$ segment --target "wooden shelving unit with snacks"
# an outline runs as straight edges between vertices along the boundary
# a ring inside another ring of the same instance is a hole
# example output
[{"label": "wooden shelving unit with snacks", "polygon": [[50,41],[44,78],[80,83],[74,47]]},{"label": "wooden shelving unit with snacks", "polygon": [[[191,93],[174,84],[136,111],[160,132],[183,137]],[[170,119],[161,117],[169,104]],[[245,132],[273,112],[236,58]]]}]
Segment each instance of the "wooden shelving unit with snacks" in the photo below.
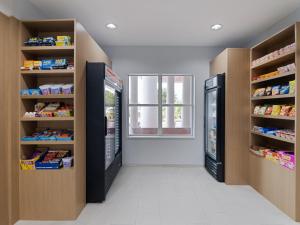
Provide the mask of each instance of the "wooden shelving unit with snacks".
[{"label": "wooden shelving unit with snacks", "polygon": [[[300,219],[300,167],[298,164],[294,169],[287,168],[281,165],[279,160],[271,160],[267,157],[261,157],[253,153],[257,147],[268,149],[291,151],[295,154],[296,162],[300,162],[300,118],[300,97],[296,94],[300,88],[300,54],[300,24],[296,23],[255,46],[251,50],[250,83],[250,135],[249,158],[249,183],[259,192],[293,219],[299,221]],[[294,106],[295,114],[289,113],[284,113],[282,106],[290,106],[289,111]],[[290,85],[288,92],[282,88],[282,93],[277,93],[277,85],[284,86]],[[273,92],[263,91],[266,87],[275,87]],[[261,89],[259,96],[254,96],[257,89]],[[280,110],[278,114],[278,106],[282,108]],[[294,84],[294,90],[291,88]]]},{"label": "wooden shelving unit with snacks", "polygon": [[[24,21],[20,21],[20,46],[19,50],[20,58],[20,68],[18,73],[19,81],[19,102],[19,159],[24,159],[24,157],[33,153],[36,148],[46,147],[50,150],[70,150],[74,158],[73,165],[70,169],[42,170],[25,170],[19,169],[19,218],[25,220],[75,220],[85,205],[85,178],[85,99],[85,65],[87,60],[99,62],[104,62],[111,67],[111,62],[107,56],[80,24],[71,18],[70,20],[58,20]],[[74,109],[74,115],[66,117],[54,117],[46,118],[25,116],[25,112],[33,112],[35,104],[40,103],[62,102],[69,105],[73,105]],[[66,129],[73,130],[74,134],[73,140],[61,141],[22,140],[22,137],[30,135],[38,129],[45,129],[43,128],[56,129]],[[61,58],[67,59],[73,66],[67,69],[35,70],[21,70],[24,60],[62,59]],[[38,95],[21,95],[21,90],[28,89],[37,88],[41,85],[48,84],[70,84],[74,84],[74,90],[72,94]],[[25,46],[23,42],[32,37],[48,37],[71,36],[71,46]]]}]

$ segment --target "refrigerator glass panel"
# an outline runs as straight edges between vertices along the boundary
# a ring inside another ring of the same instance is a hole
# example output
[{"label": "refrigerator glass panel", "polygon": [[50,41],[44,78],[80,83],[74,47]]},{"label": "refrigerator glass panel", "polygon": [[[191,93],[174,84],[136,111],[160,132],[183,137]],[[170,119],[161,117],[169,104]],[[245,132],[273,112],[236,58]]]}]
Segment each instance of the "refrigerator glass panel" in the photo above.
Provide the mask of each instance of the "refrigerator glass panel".
[{"label": "refrigerator glass panel", "polygon": [[121,119],[120,102],[121,101],[120,97],[120,93],[117,93],[116,95],[116,99],[115,116],[115,156],[120,150],[121,146],[121,125],[120,127]]},{"label": "refrigerator glass panel", "polygon": [[217,160],[217,90],[214,90],[207,93],[207,116],[206,114],[207,122],[206,139],[207,147],[207,152],[213,159]]},{"label": "refrigerator glass panel", "polygon": [[105,168],[107,169],[113,161],[115,157],[115,126],[116,106],[116,93],[115,89],[107,85],[105,85],[105,115],[107,123],[106,129],[105,146]]}]

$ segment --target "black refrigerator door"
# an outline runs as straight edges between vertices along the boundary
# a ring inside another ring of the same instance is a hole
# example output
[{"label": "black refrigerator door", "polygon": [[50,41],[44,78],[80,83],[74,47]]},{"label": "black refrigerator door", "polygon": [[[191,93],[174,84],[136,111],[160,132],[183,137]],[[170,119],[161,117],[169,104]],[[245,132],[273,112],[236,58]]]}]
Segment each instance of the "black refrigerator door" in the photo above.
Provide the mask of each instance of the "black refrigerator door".
[{"label": "black refrigerator door", "polygon": [[224,181],[224,170],[225,148],[225,90],[224,75],[220,75],[215,77],[217,79],[211,79],[206,82],[205,97],[205,119],[204,123],[205,131],[205,165],[209,172],[219,181]]}]

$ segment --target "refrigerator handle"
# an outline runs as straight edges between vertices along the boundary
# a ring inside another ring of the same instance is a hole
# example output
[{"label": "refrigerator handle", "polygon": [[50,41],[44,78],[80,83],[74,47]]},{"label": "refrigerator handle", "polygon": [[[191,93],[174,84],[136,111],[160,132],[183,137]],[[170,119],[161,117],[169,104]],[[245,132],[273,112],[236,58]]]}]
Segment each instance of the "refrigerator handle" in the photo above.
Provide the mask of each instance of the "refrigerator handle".
[{"label": "refrigerator handle", "polygon": [[105,115],[105,122],[104,120],[105,125],[104,126],[105,132],[105,136],[107,136],[107,117]]}]

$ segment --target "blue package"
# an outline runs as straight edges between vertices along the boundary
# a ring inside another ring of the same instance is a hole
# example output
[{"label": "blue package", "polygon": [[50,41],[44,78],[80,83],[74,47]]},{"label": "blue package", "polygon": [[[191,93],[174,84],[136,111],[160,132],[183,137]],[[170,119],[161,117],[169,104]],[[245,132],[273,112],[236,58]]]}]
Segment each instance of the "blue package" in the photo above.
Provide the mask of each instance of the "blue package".
[{"label": "blue package", "polygon": [[29,89],[22,89],[24,90],[20,90],[20,94],[23,96],[27,96],[31,95]]},{"label": "blue package", "polygon": [[29,89],[30,96],[31,95],[41,95],[41,93],[40,89]]},{"label": "blue package", "polygon": [[45,59],[47,60],[42,60],[42,68],[40,69],[45,70],[51,70],[53,65],[55,65],[55,60],[53,59]]},{"label": "blue package", "polygon": [[20,139],[23,141],[36,141],[39,139],[37,137],[33,136],[25,136]]},{"label": "blue package", "polygon": [[289,94],[289,85],[285,85],[281,86],[280,90],[280,94],[282,94],[280,95]]}]

